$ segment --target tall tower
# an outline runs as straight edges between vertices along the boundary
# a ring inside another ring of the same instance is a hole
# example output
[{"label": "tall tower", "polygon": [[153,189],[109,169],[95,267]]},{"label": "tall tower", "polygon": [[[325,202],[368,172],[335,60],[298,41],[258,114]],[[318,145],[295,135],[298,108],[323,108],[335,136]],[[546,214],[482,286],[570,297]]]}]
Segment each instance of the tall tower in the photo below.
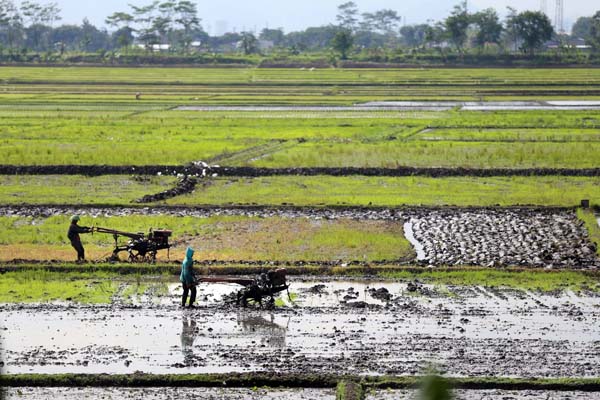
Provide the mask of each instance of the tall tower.
[{"label": "tall tower", "polygon": [[563,0],[556,0],[555,22],[555,28],[558,33],[563,34],[564,32],[564,4]]}]

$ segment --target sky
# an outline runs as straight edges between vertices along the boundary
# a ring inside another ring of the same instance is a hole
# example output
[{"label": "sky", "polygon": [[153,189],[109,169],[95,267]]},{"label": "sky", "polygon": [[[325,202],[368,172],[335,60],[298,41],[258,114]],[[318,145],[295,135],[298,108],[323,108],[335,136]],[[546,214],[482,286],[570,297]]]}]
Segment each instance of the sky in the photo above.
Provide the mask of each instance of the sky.
[{"label": "sky", "polygon": [[[225,29],[231,31],[254,30],[258,31],[267,26],[271,28],[283,27],[286,32],[303,29],[309,26],[318,26],[335,22],[337,6],[347,0],[303,0],[299,1],[281,0],[197,0],[197,4],[203,27],[211,34],[222,33],[217,31]],[[354,0],[361,12],[370,12],[385,8],[393,9],[406,18],[406,24],[422,23],[431,20],[437,21],[446,17],[459,0]],[[62,23],[79,24],[86,17],[97,26],[104,26],[104,18],[116,11],[129,11],[128,3],[139,5],[149,4],[152,0],[112,0],[92,1],[70,0],[38,0],[42,2],[55,1],[62,10]],[[469,11],[475,11],[493,6],[503,17],[507,6],[511,6],[519,11],[540,9],[541,0],[468,0]],[[567,29],[581,16],[590,16],[600,9],[600,3],[596,0],[564,0],[565,6],[564,16]],[[549,18],[554,19],[555,0],[547,0]]]}]

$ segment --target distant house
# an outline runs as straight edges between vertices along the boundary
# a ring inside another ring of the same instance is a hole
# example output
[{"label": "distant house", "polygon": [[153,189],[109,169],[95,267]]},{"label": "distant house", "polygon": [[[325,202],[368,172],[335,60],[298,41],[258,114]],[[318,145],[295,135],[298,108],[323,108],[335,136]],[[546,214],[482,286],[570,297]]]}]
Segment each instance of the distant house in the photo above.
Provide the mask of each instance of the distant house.
[{"label": "distant house", "polygon": [[273,41],[265,40],[259,40],[258,43],[258,47],[260,51],[267,51],[273,49],[275,46]]},{"label": "distant house", "polygon": [[153,52],[161,52],[168,51],[172,48],[170,44],[153,44],[148,47],[146,45],[142,44],[137,44],[138,49],[139,48],[144,49],[150,48]]},{"label": "distant house", "polygon": [[586,44],[585,40],[581,38],[571,38],[564,41],[559,41],[555,40],[549,41],[544,44],[547,49],[557,49],[566,47],[571,49],[586,50],[590,50],[591,46]]}]

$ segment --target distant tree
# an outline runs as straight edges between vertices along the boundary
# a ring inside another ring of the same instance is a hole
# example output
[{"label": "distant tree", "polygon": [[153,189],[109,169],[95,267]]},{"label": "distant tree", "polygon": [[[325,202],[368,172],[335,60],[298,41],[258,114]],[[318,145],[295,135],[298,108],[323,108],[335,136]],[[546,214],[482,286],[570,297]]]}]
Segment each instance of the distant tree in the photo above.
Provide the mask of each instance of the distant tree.
[{"label": "distant tree", "polygon": [[31,1],[23,1],[21,4],[20,10],[27,26],[26,31],[26,35],[28,39],[28,44],[37,50],[40,50],[44,48],[49,48],[48,43],[45,43],[49,36],[51,31],[50,27],[57,21],[61,20],[60,11],[56,3],[49,3],[44,5]]},{"label": "distant tree", "polygon": [[256,38],[253,33],[249,32],[241,32],[242,37],[240,43],[239,43],[244,55],[248,55],[253,54],[258,52],[258,42]]},{"label": "distant tree", "polygon": [[411,47],[419,47],[424,45],[427,32],[429,25],[425,24],[420,24],[418,25],[410,25],[404,26],[400,28],[400,34],[403,42],[406,46]]},{"label": "distant tree", "polygon": [[158,36],[160,43],[173,43],[172,35],[174,28],[174,18],[176,3],[175,1],[165,1],[158,4],[157,9],[158,15],[155,16],[152,22],[152,28]]},{"label": "distant tree", "polygon": [[82,50],[89,52],[94,52],[99,50],[108,48],[110,43],[109,42],[109,36],[106,31],[100,30],[95,26],[85,17],[81,26],[81,31],[82,37],[80,41],[80,46]]},{"label": "distant tree", "polygon": [[183,0],[178,2],[174,8],[175,13],[175,23],[181,27],[182,33],[180,37],[180,43],[185,50],[188,51],[190,45],[193,40],[193,36],[194,32],[201,31],[201,26],[200,24],[201,20],[199,17],[196,3],[189,1]]},{"label": "distant tree", "polygon": [[553,27],[551,22],[546,14],[538,11],[526,11],[516,15],[514,22],[517,34],[522,41],[522,49],[533,57],[535,50],[541,47],[543,43],[551,39],[554,33]]},{"label": "distant tree", "polygon": [[127,49],[133,42],[133,31],[132,25],[134,21],[133,15],[123,12],[116,12],[109,16],[105,20],[106,24],[117,29],[113,34],[113,41],[117,46],[122,47],[127,51]]},{"label": "distant tree", "polygon": [[221,36],[208,37],[207,42],[208,46],[215,51],[218,51],[220,47],[224,46],[228,47],[232,45],[240,44],[243,36],[239,33],[228,32]]},{"label": "distant tree", "polygon": [[353,1],[349,1],[338,6],[338,13],[336,17],[337,22],[340,27],[351,31],[355,31],[358,26],[358,9],[357,5]]},{"label": "distant tree", "polygon": [[0,30],[4,33],[7,45],[11,50],[14,46],[21,26],[22,19],[18,9],[13,0],[0,0]]},{"label": "distant tree", "polygon": [[339,30],[339,27],[332,25],[327,25],[329,26],[310,27],[303,31],[295,32],[291,32],[286,35],[286,45],[291,48],[292,46],[297,51],[303,51],[313,49],[321,49],[329,47],[333,38]]},{"label": "distant tree", "polygon": [[58,48],[62,54],[65,50],[72,50],[77,49],[82,36],[82,30],[80,26],[74,25],[63,25],[53,29],[51,36],[51,40]]},{"label": "distant tree", "polygon": [[361,23],[361,28],[365,30],[374,30],[387,35],[396,31],[401,18],[395,10],[388,9],[377,10],[375,13],[362,13],[363,19]]},{"label": "distant tree", "polygon": [[426,44],[430,47],[434,47],[440,45],[444,40],[446,36],[445,28],[443,23],[439,22],[434,25],[427,25],[425,32],[425,36],[424,40]]},{"label": "distant tree", "polygon": [[511,51],[517,51],[519,36],[517,29],[516,21],[517,13],[516,9],[511,7],[507,7],[508,13],[505,21],[504,38],[505,47],[513,50]]},{"label": "distant tree", "polygon": [[453,44],[458,52],[462,54],[467,37],[468,29],[472,19],[468,13],[467,2],[463,0],[463,2],[455,6],[450,16],[448,16],[444,22],[445,30],[451,43]]},{"label": "distant tree", "polygon": [[389,37],[383,34],[371,31],[358,30],[353,34],[355,46],[363,48],[382,48],[386,46],[390,42]]},{"label": "distant tree", "polygon": [[157,29],[157,25],[155,21],[156,15],[160,2],[156,0],[145,6],[137,6],[130,4],[134,21],[137,26],[135,29],[138,34],[138,39],[143,43],[147,50],[151,49],[153,45],[159,43],[160,39],[156,29]]},{"label": "distant tree", "polygon": [[126,54],[130,46],[134,41],[134,32],[132,28],[128,26],[125,26],[113,32],[110,39],[112,48],[121,48],[125,49]]},{"label": "distant tree", "polygon": [[477,32],[474,40],[476,45],[481,48],[487,43],[499,43],[503,28],[496,11],[492,8],[488,8],[473,15],[472,18],[473,23],[477,26]]},{"label": "distant tree", "polygon": [[108,25],[115,27],[119,29],[123,27],[127,27],[131,26],[132,22],[134,21],[134,17],[130,14],[123,12],[116,12],[106,18],[105,21]]},{"label": "distant tree", "polygon": [[593,20],[593,17],[579,17],[575,23],[572,28],[571,35],[574,37],[589,40],[591,28]]},{"label": "distant tree", "polygon": [[51,25],[55,22],[60,20],[60,9],[55,2],[44,5],[31,1],[23,1],[21,5],[21,13],[26,18],[29,25],[43,24],[44,25]]},{"label": "distant tree", "polygon": [[597,11],[592,18],[590,30],[590,35],[589,40],[591,45],[595,51],[600,51],[600,11]]},{"label": "distant tree", "polygon": [[273,29],[265,28],[261,31],[259,36],[260,40],[269,41],[273,42],[274,46],[279,46],[283,44],[285,40],[285,35],[282,28]]},{"label": "distant tree", "polygon": [[342,60],[346,60],[348,52],[352,49],[354,39],[352,33],[349,29],[340,29],[333,38],[331,42],[333,49],[339,53]]}]

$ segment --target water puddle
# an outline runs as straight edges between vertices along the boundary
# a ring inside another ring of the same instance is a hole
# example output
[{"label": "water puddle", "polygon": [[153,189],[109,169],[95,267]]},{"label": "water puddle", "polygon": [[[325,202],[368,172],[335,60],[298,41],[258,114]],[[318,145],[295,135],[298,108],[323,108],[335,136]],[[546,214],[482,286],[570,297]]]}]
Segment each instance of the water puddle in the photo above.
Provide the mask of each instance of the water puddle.
[{"label": "water puddle", "polygon": [[404,230],[405,238],[412,244],[417,256],[416,255],[417,260],[422,261],[426,261],[427,259],[424,246],[415,238],[413,228],[413,222],[412,221],[404,223]]},{"label": "water puddle", "polygon": [[600,101],[594,100],[579,101],[573,100],[567,100],[565,101],[547,101],[546,103],[550,105],[561,106],[596,106],[600,107]]}]

